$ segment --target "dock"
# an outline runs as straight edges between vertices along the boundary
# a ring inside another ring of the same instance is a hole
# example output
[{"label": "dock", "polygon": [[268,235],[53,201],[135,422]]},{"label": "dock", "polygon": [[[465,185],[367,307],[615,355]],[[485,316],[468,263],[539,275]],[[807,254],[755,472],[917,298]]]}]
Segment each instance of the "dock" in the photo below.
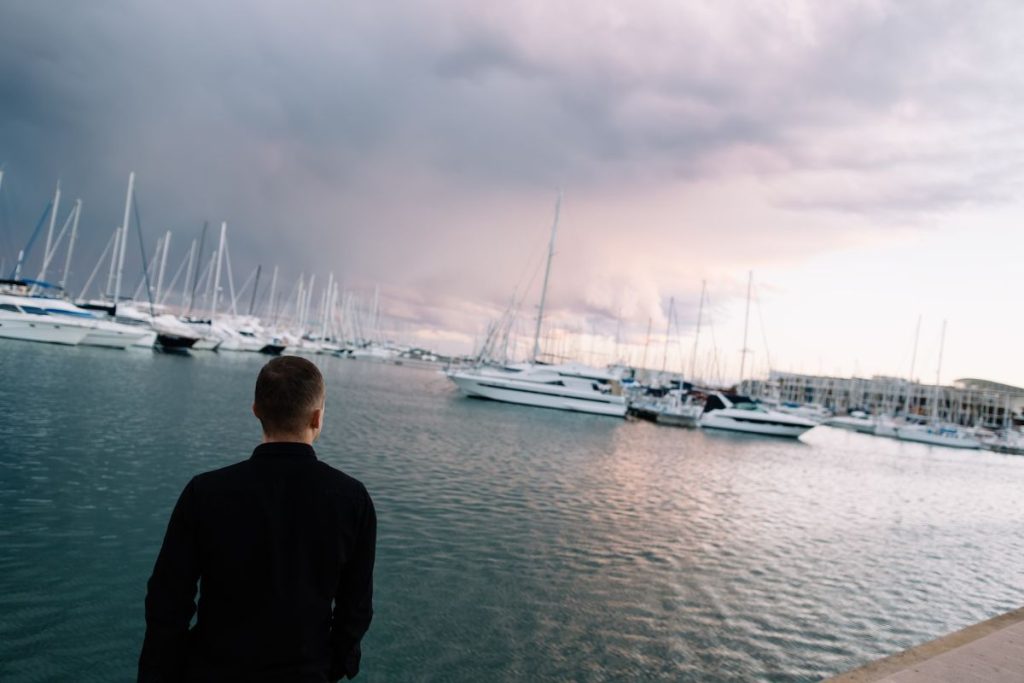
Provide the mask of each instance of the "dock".
[{"label": "dock", "polygon": [[1024,681],[1024,607],[968,627],[948,635],[863,666],[827,680],[826,683],[1003,683]]}]

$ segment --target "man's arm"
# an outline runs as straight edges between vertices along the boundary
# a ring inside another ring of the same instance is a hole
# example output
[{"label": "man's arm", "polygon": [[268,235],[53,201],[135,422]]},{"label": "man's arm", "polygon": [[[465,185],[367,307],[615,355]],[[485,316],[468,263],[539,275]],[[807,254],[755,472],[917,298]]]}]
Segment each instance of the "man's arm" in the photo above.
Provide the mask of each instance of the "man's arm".
[{"label": "man's arm", "polygon": [[187,638],[190,621],[196,609],[195,598],[200,571],[199,566],[196,527],[195,479],[184,488],[172,513],[161,549],[148,585],[145,607],[147,629],[139,662],[138,682],[155,683],[181,680],[184,674]]},{"label": "man's arm", "polygon": [[376,516],[372,501],[364,489],[365,501],[359,517],[355,546],[348,562],[342,572],[336,592],[331,635],[332,647],[331,680],[336,681],[343,677],[354,678],[358,673],[361,654],[359,643],[368,628],[372,618],[373,571],[375,559],[376,531]]}]

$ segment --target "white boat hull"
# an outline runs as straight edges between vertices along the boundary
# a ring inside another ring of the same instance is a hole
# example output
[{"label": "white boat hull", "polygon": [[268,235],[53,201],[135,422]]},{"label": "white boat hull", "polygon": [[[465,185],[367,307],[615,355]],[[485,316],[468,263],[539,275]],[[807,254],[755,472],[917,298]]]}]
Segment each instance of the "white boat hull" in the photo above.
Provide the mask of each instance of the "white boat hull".
[{"label": "white boat hull", "polygon": [[212,351],[217,350],[222,342],[218,339],[206,337],[201,337],[191,348],[194,350],[207,350]]},{"label": "white boat hull", "polygon": [[448,376],[466,395],[515,404],[618,417],[624,417],[626,413],[626,404],[623,397],[609,394],[599,394],[574,391],[569,388],[474,374],[456,372]]},{"label": "white boat hull", "polygon": [[790,438],[797,438],[814,427],[813,423],[802,423],[794,421],[780,421],[765,419],[758,419],[754,416],[721,414],[728,411],[713,411],[701,416],[700,423],[702,428]]},{"label": "white boat hull", "polygon": [[868,434],[875,434],[876,428],[876,422],[872,420],[852,417],[835,417],[827,420],[823,423],[826,426]]},{"label": "white boat hull", "polygon": [[90,331],[80,343],[83,345],[96,346],[110,348],[125,349],[140,342],[145,342],[148,338],[150,347],[156,336],[154,332],[136,327],[103,321],[98,321],[94,330]]},{"label": "white boat hull", "polygon": [[0,318],[0,338],[67,345],[78,345],[92,329],[92,328],[62,323],[55,323],[44,319],[36,320],[22,320],[10,318]]},{"label": "white boat hull", "polygon": [[916,428],[899,428],[897,432],[898,439],[930,445],[964,449],[981,449],[981,443],[972,437],[938,433],[926,429]]}]

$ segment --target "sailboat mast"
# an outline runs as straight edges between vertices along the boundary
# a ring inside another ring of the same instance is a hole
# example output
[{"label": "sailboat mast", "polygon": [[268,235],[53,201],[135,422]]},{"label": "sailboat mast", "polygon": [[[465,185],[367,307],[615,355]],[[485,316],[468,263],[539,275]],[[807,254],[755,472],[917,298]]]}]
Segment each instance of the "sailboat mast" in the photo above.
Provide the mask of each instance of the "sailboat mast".
[{"label": "sailboat mast", "polygon": [[210,308],[210,317],[211,321],[214,319],[217,307],[223,256],[226,237],[226,220],[222,223],[215,265],[215,271],[212,294],[212,300]]},{"label": "sailboat mast", "polygon": [[127,236],[129,231],[131,202],[134,190],[135,172],[130,172],[125,204],[124,216],[121,228],[118,261],[117,269],[115,278],[114,295],[114,309],[116,315],[116,308],[120,294],[123,270],[126,252]]},{"label": "sailboat mast", "polygon": [[159,268],[157,278],[155,300],[159,303],[161,299],[163,281],[165,273],[171,235],[171,231],[169,229],[165,234],[161,251]]},{"label": "sailboat mast", "polygon": [[919,314],[915,330],[914,341],[907,390],[903,409],[904,415],[909,414],[911,399],[912,388],[914,383],[914,374],[918,349],[920,331],[922,318]]},{"label": "sailboat mast", "polygon": [[74,247],[76,240],[82,203],[82,199],[77,199],[75,204],[74,215],[64,267],[59,285],[61,289],[65,289]]},{"label": "sailboat mast", "polygon": [[51,256],[50,251],[52,246],[53,236],[61,195],[61,188],[60,181],[58,181],[56,187],[53,203],[53,208],[51,212],[43,258],[43,267],[37,279],[44,280]]},{"label": "sailboat mast", "polygon": [[750,352],[747,347],[748,339],[749,317],[752,286],[752,270],[748,275],[748,284],[746,304],[745,319],[743,341],[743,346],[741,350],[741,361],[739,377],[739,382],[743,382],[744,376],[746,355]]},{"label": "sailboat mast", "polygon": [[536,362],[540,354],[540,338],[542,327],[552,260],[553,259],[562,198],[560,191],[556,200],[554,221],[552,228],[546,265],[541,295],[538,312],[533,349],[532,360]]},{"label": "sailboat mast", "polygon": [[667,359],[672,319],[674,312],[674,297],[670,297],[670,305],[667,318],[665,339],[663,353],[663,362],[661,370],[663,374],[667,368]]},{"label": "sailboat mast", "polygon": [[706,287],[706,280],[702,280],[702,286],[700,300],[698,310],[698,315],[690,366],[690,381],[693,382],[695,378],[695,368],[698,348],[698,344],[702,322],[702,316]]},{"label": "sailboat mast", "polygon": [[944,319],[942,324],[936,374],[935,397],[933,412],[933,420],[937,420],[939,411],[938,405],[941,389],[941,371],[943,359],[946,328],[947,321]]}]

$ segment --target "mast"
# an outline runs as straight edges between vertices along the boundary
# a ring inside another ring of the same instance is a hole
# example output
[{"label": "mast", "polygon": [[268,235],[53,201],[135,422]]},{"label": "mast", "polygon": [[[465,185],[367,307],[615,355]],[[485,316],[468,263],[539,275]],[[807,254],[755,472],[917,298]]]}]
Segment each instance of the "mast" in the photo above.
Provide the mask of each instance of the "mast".
[{"label": "mast", "polygon": [[256,299],[261,272],[262,266],[258,264],[251,298],[250,305],[248,311],[248,315],[251,316],[252,315]]},{"label": "mast", "polygon": [[192,239],[188,259],[188,265],[186,269],[186,278],[185,276],[181,302],[186,316],[191,310],[195,287],[193,283],[190,291],[190,281],[194,281],[194,274],[197,270],[196,265],[196,240]]},{"label": "mast", "polygon": [[933,413],[933,421],[937,421],[939,412],[939,400],[941,388],[941,372],[943,357],[947,321],[944,319],[942,324],[936,374],[935,399]]},{"label": "mast", "polygon": [[120,295],[122,279],[126,250],[127,236],[129,229],[131,202],[134,190],[135,175],[134,171],[129,174],[128,186],[126,194],[124,216],[121,228],[121,232],[119,248],[118,262],[114,288],[114,311],[116,316],[116,308]]},{"label": "mast", "polygon": [[670,298],[670,305],[667,318],[665,339],[663,353],[663,362],[661,370],[663,374],[667,368],[667,359],[672,320],[674,312],[674,296]]},{"label": "mast", "polygon": [[922,319],[922,316],[919,314],[915,330],[914,341],[907,390],[904,405],[904,415],[909,414],[912,388],[914,383],[914,373],[916,362],[916,358],[918,350],[919,337]]},{"label": "mast", "polygon": [[646,369],[646,362],[648,353],[648,349],[650,344],[652,323],[652,318],[649,316],[646,338],[642,359],[641,366],[642,369]]},{"label": "mast", "polygon": [[222,221],[218,250],[216,254],[215,271],[212,295],[212,302],[210,308],[210,318],[212,323],[216,311],[219,295],[219,290],[223,256],[226,237],[226,221]]},{"label": "mast", "polygon": [[[206,237],[209,222],[204,220],[198,251],[196,255],[196,267],[193,272],[192,281],[191,292],[189,296],[189,301],[187,314],[191,314],[195,299],[195,295],[199,277],[199,265],[202,260],[202,255]],[[195,247],[195,243],[193,240],[193,250]]]},{"label": "mast", "polygon": [[120,245],[121,228],[120,226],[115,229],[113,236],[113,247],[111,252],[111,256],[107,284],[105,289],[102,293],[102,296],[109,296],[113,292],[115,273],[116,275],[116,265],[118,257]]},{"label": "mast", "polygon": [[61,195],[61,185],[58,179],[53,200],[53,206],[50,218],[44,252],[43,262],[43,266],[38,278],[40,280],[44,279],[51,255],[50,251],[52,246],[53,236]]},{"label": "mast", "polygon": [[741,362],[738,382],[742,382],[744,378],[745,362],[746,356],[751,350],[747,348],[748,338],[749,319],[752,282],[752,270],[748,275],[748,284],[746,306],[743,342],[743,347],[741,350]]},{"label": "mast", "polygon": [[278,267],[276,264],[273,271],[268,303],[268,308],[267,313],[268,317],[272,318],[274,324],[276,324],[276,312],[275,305],[276,287],[278,276]]},{"label": "mast", "polygon": [[538,311],[537,321],[534,339],[532,361],[537,362],[540,352],[540,338],[542,327],[552,260],[555,252],[555,244],[560,212],[560,207],[562,199],[562,194],[560,190],[556,200],[554,221],[552,228],[546,265],[540,301]]},{"label": "mast", "polygon": [[65,262],[59,286],[63,289],[65,289],[75,242],[76,240],[82,203],[82,199],[77,199],[75,204],[74,215]]},{"label": "mast", "polygon": [[165,232],[161,254],[160,264],[157,278],[155,300],[159,303],[161,299],[162,288],[165,272],[169,248],[169,244],[171,239],[171,230]]},{"label": "mast", "polygon": [[695,370],[699,339],[702,321],[702,316],[706,287],[706,280],[702,280],[702,286],[698,311],[698,315],[690,366],[690,381],[693,382],[695,378]]}]

